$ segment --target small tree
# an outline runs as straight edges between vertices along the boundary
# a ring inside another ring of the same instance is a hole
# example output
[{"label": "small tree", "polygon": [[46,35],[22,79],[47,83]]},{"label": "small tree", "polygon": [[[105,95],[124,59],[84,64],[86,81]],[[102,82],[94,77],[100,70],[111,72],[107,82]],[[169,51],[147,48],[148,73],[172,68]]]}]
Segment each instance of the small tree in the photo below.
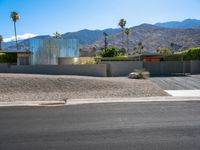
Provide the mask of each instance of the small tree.
[{"label": "small tree", "polygon": [[157,53],[161,54],[170,55],[174,53],[170,50],[171,49],[166,48],[159,48],[157,51]]},{"label": "small tree", "polygon": [[100,53],[101,56],[104,57],[115,57],[120,55],[119,50],[114,47],[109,47],[111,48],[108,48]]}]

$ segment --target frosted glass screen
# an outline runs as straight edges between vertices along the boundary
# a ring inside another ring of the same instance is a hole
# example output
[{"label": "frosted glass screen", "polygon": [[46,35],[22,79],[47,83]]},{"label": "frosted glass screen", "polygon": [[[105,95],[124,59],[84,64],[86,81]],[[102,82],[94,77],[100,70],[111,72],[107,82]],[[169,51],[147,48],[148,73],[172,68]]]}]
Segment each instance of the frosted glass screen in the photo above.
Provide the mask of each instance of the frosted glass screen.
[{"label": "frosted glass screen", "polygon": [[61,57],[71,57],[71,58],[80,56],[79,51],[79,43],[77,39],[71,39],[67,40],[61,39],[31,39],[29,44],[30,50],[32,53],[31,60],[31,64],[34,65],[57,65],[58,63],[58,58]]}]

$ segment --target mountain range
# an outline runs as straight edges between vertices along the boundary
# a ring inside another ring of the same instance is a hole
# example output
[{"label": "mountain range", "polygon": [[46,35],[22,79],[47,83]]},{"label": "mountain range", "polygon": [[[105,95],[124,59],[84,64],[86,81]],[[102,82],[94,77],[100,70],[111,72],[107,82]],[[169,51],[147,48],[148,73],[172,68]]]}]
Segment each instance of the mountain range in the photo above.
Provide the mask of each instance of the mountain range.
[{"label": "mountain range", "polygon": [[156,23],[155,26],[167,28],[176,29],[185,29],[192,28],[196,28],[200,27],[200,20],[194,19],[187,19],[181,22],[177,21],[176,21],[161,23]]},{"label": "mountain range", "polygon": [[[187,29],[177,29],[163,28],[148,24],[142,24],[142,25],[134,27],[131,28],[131,31],[128,39],[128,48],[130,52],[138,49],[138,43],[142,42],[142,44],[144,47],[144,51],[149,53],[156,52],[157,49],[162,48],[168,48],[174,51],[179,51],[194,47],[199,47],[200,45],[200,30],[199,28]],[[110,36],[108,40],[109,46],[113,46],[122,47],[121,37],[121,33],[117,33],[117,34]],[[96,47],[96,49],[100,49],[104,47],[104,40],[102,39],[93,44],[93,47]],[[124,47],[127,48],[127,38],[125,37]]]},{"label": "mountain range", "polygon": [[[192,19],[187,19],[181,22],[176,21],[161,23],[157,23],[153,25],[149,24],[144,24],[131,28],[131,32],[129,38],[129,49],[131,50],[136,49],[139,42],[142,42],[144,46],[144,50],[149,52],[153,52],[160,48],[170,48],[171,43],[175,44],[174,45],[173,50],[177,51],[182,50],[193,47],[197,47],[200,46],[200,20]],[[94,47],[97,49],[101,49],[104,47],[103,34],[105,31],[109,36],[108,42],[110,46],[116,46],[121,47],[121,34],[122,30],[119,28],[114,29],[96,30],[83,30],[76,32],[69,32],[62,35],[63,39],[78,39],[80,43],[83,52],[85,56],[90,56],[92,52],[90,51],[94,51]],[[4,43],[1,45],[5,50],[13,48],[15,43],[13,41]],[[29,39],[25,39],[20,41],[21,48],[28,46]],[[53,38],[50,36],[46,35],[44,36],[38,36],[32,38]]]}]

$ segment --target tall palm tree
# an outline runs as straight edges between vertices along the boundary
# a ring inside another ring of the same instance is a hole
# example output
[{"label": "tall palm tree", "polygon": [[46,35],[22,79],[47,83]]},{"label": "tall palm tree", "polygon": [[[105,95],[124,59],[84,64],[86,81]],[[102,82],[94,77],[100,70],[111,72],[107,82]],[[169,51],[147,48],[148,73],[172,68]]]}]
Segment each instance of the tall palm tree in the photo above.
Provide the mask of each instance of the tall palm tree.
[{"label": "tall palm tree", "polygon": [[126,20],[125,19],[121,19],[118,24],[122,29],[122,49],[124,49],[124,32],[126,24]]},{"label": "tall palm tree", "polygon": [[104,34],[104,40],[105,46],[105,50],[107,50],[107,46],[108,44],[107,39],[108,41],[108,35],[105,31],[103,34]]},{"label": "tall palm tree", "polygon": [[16,23],[20,18],[20,17],[19,13],[18,13],[14,11],[12,12],[11,12],[10,16],[14,23],[14,26],[15,38],[17,48],[18,50],[18,46],[17,35],[16,27]]},{"label": "tall palm tree", "polygon": [[139,51],[139,55],[140,53],[139,57],[139,61],[141,61],[141,56],[143,52],[142,50],[144,49],[143,43],[141,42],[138,43]]},{"label": "tall palm tree", "polygon": [[126,28],[124,32],[126,34],[127,38],[127,53],[129,50],[129,37],[131,30],[130,28]]},{"label": "tall palm tree", "polygon": [[0,35],[0,50],[1,52],[2,48],[3,37],[4,36]]}]

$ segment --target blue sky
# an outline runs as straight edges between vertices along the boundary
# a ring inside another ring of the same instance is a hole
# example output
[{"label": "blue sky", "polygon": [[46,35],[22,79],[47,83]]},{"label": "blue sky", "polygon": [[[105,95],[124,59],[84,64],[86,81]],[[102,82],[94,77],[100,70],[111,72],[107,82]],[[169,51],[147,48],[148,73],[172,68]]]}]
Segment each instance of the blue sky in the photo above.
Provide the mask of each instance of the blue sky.
[{"label": "blue sky", "polygon": [[200,0],[0,0],[0,34],[5,38],[10,37],[14,35],[13,24],[9,16],[11,11],[16,11],[20,13],[21,19],[17,23],[17,31],[20,36],[26,33],[41,34],[43,35],[55,33],[57,31],[61,33],[76,31],[83,29],[95,29],[114,28],[118,27],[117,24],[120,19],[124,18],[128,21],[127,26],[133,26],[138,25],[144,23],[153,23],[169,21],[174,20],[180,21],[189,18],[200,19]]}]

